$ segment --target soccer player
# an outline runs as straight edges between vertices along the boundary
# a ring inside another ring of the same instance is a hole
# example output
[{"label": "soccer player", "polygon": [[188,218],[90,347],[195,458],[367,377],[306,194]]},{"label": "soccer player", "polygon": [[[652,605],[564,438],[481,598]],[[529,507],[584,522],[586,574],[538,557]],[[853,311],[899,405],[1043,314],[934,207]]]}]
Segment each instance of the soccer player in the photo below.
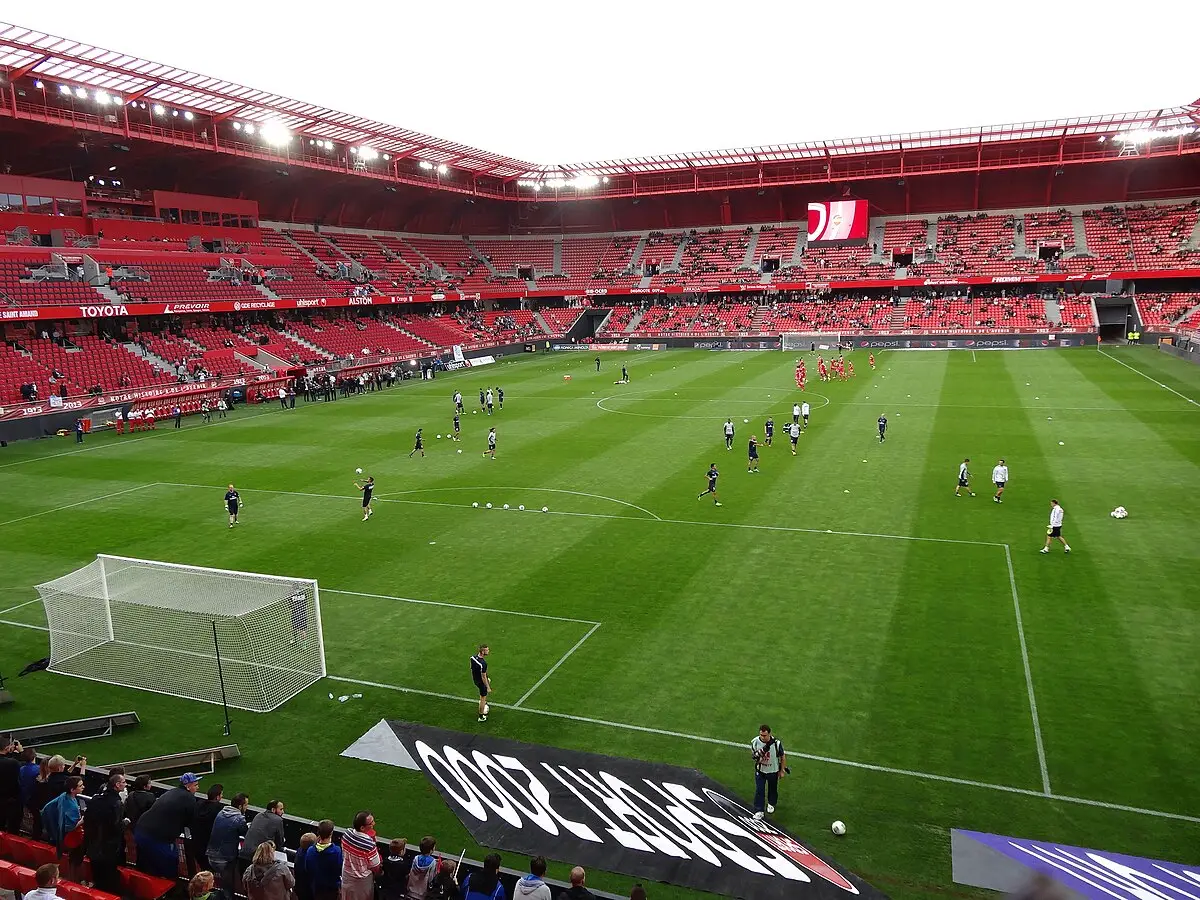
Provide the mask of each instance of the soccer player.
[{"label": "soccer player", "polygon": [[969,489],[969,480],[971,476],[968,470],[969,458],[965,458],[958,468],[958,479],[955,492],[956,497],[961,496],[960,492],[962,488],[967,488],[970,496],[975,496],[975,493]]},{"label": "soccer player", "polygon": [[772,446],[773,442],[773,436],[775,424],[772,417],[768,416],[764,424],[765,432],[765,442],[767,446]]},{"label": "soccer player", "polygon": [[494,461],[495,457],[497,439],[496,430],[493,426],[489,431],[488,438],[488,449],[482,454],[485,456],[490,456]]},{"label": "soccer player", "polygon": [[855,375],[854,369],[852,361],[847,361],[846,365],[849,377],[853,378]]},{"label": "soccer player", "polygon": [[793,417],[793,424],[798,423],[802,414],[802,409],[800,404],[794,404],[792,413]]},{"label": "soccer player", "polygon": [[372,476],[367,476],[366,480],[361,483],[354,481],[355,487],[361,491],[363,495],[362,504],[364,522],[373,514],[372,501],[375,484]]},{"label": "soccer player", "polygon": [[492,415],[494,406],[494,396],[492,388],[489,387],[486,392],[486,401],[487,415]]},{"label": "soccer player", "polygon": [[211,424],[211,409],[208,400],[203,400],[201,404],[200,410],[202,414],[202,419],[204,423]]},{"label": "soccer player", "polygon": [[487,721],[489,710],[487,698],[491,691],[490,678],[488,674],[488,666],[486,658],[490,652],[488,644],[481,644],[478,648],[478,652],[470,658],[472,678],[479,695],[478,721],[483,722]]},{"label": "soccer player", "polygon": [[798,360],[795,369],[795,379],[798,386],[803,383],[803,369],[800,360]]},{"label": "soccer player", "polygon": [[1052,541],[1057,540],[1063,544],[1064,552],[1069,553],[1071,549],[1061,534],[1065,512],[1056,499],[1051,499],[1051,505],[1049,522],[1045,544],[1040,553],[1049,553]]},{"label": "soccer player", "polygon": [[698,500],[709,494],[713,495],[714,505],[719,506],[723,505],[719,501],[717,491],[717,481],[719,474],[716,463],[712,462],[706,474],[708,485],[707,489],[696,496]]},{"label": "soccer player", "polygon": [[456,389],[453,396],[453,401],[455,405],[455,410],[457,414],[462,414],[464,410],[462,395],[460,391]]},{"label": "soccer player", "polygon": [[629,377],[626,365],[622,365],[622,377],[621,379],[622,383],[629,383]]},{"label": "soccer player", "polygon": [[759,473],[759,465],[758,444],[756,436],[752,435],[748,442],[748,473]]},{"label": "soccer player", "polygon": [[504,392],[502,388],[498,387],[496,389],[497,392],[498,408],[503,411],[504,396]]},{"label": "soccer player", "polygon": [[828,381],[829,377],[825,361],[822,356],[818,356],[818,369],[819,381],[824,382]]},{"label": "soccer player", "polygon": [[872,352],[869,356],[869,365],[871,370],[874,371],[876,367],[874,357]]},{"label": "soccer player", "polygon": [[804,429],[806,429],[809,423],[810,409],[810,404],[806,401],[800,405],[800,413]]},{"label": "soccer player", "polygon": [[227,416],[228,405],[223,397],[218,399],[216,406],[218,413],[218,417],[224,420]]},{"label": "soccer player", "polygon": [[595,359],[596,371],[599,372],[601,367],[601,359],[598,355]]},{"label": "soccer player", "polygon": [[881,414],[877,421],[879,437],[879,442],[883,443],[886,439],[885,435],[887,427],[887,420],[886,416]]},{"label": "soccer player", "polygon": [[461,440],[460,433],[460,413],[456,411],[453,421],[453,431],[452,440],[456,441],[456,442]]},{"label": "soccer player", "polygon": [[415,442],[413,450],[410,452],[409,456],[410,460],[415,453],[419,452],[423,458],[425,455],[423,448],[423,438],[422,429],[418,428],[415,435]]},{"label": "soccer player", "polygon": [[479,393],[479,398],[480,410],[482,411],[486,409],[485,398],[485,393],[483,388],[480,388]]},{"label": "soccer player", "polygon": [[790,438],[792,455],[796,457],[798,439],[801,433],[800,425],[796,422],[793,422],[789,427],[788,433]]},{"label": "soccer player", "polygon": [[727,419],[727,420],[723,427],[723,431],[725,439],[727,452],[728,451],[732,450],[734,440],[735,432],[734,426],[731,419]]},{"label": "soccer player", "polygon": [[308,612],[307,595],[305,591],[298,591],[289,598],[291,609],[294,636],[292,641],[302,646],[306,645],[308,626]]},{"label": "soccer player", "polygon": [[992,476],[992,481],[997,490],[993,498],[994,502],[998,503],[1002,503],[1002,497],[1008,477],[1008,468],[1003,458],[1001,458],[993,469]]},{"label": "soccer player", "polygon": [[240,503],[240,495],[231,482],[224,496],[224,505],[228,513],[229,521],[229,528],[233,528],[238,522],[238,518]]}]

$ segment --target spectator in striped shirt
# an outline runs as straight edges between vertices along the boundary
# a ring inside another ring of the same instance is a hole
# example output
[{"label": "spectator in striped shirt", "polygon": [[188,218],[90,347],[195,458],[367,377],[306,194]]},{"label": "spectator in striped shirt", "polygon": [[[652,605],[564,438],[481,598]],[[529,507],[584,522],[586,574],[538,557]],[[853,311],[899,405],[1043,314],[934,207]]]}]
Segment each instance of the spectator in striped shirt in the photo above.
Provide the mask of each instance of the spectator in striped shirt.
[{"label": "spectator in striped shirt", "polygon": [[342,900],[374,900],[375,875],[380,874],[382,863],[376,842],[375,821],[370,811],[360,811],[354,818],[353,827],[345,831],[341,841],[343,856],[342,883]]}]

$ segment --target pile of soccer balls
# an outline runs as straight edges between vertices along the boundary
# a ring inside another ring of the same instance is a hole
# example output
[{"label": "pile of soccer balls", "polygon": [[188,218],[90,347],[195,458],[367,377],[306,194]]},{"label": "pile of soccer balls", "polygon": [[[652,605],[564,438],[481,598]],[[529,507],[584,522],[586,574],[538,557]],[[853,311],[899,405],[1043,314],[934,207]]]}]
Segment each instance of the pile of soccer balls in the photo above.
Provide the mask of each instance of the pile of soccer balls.
[{"label": "pile of soccer balls", "polygon": [[1110,514],[1113,518],[1120,519],[1125,519],[1128,515],[1128,511],[1122,506],[1118,506]]}]

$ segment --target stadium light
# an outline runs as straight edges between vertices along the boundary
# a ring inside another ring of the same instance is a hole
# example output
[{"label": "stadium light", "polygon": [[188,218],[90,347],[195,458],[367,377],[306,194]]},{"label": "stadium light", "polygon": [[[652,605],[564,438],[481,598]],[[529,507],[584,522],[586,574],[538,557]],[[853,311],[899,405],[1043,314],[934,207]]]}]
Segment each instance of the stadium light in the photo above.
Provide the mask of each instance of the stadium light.
[{"label": "stadium light", "polygon": [[1176,128],[1139,130],[1119,133],[1113,138],[1122,144],[1138,146],[1150,143],[1155,140],[1162,138],[1170,138],[1191,135],[1196,129],[1190,126],[1181,126]]},{"label": "stadium light", "polygon": [[434,164],[430,162],[425,160],[421,160],[418,164],[421,169],[428,171],[432,171],[434,168]]},{"label": "stadium light", "polygon": [[185,120],[190,121],[194,120],[194,115],[190,110],[184,112],[184,116]]},{"label": "stadium light", "polygon": [[115,172],[117,170],[117,166],[109,166],[108,170],[111,174],[111,172]]},{"label": "stadium light", "polygon": [[75,96],[79,99],[86,99],[87,93],[84,88],[80,87],[75,89]]},{"label": "stadium light", "polygon": [[249,135],[253,135],[255,133],[255,129],[253,125],[248,122],[244,127],[245,133]]},{"label": "stadium light", "polygon": [[[390,159],[390,155],[384,152],[383,156],[383,160],[385,161],[389,161]],[[329,146],[332,147],[331,143]]]},{"label": "stadium light", "polygon": [[59,93],[65,95],[71,94],[71,89],[68,85],[60,84],[59,87]]},{"label": "stadium light", "polygon": [[165,115],[166,109],[160,104],[155,104],[152,111],[156,115]]},{"label": "stadium light", "polygon": [[233,122],[233,127],[235,131],[241,131],[242,127],[241,123],[237,122]]},{"label": "stadium light", "polygon": [[42,90],[44,89],[44,83],[39,79],[34,82],[35,89]]},{"label": "stadium light", "polygon": [[448,171],[448,167],[444,164],[438,165],[436,170],[439,175],[445,175]]},{"label": "stadium light", "polygon": [[290,142],[292,135],[290,131],[281,123],[273,121],[262,124],[259,130],[263,138],[267,143],[278,147],[285,146]]}]

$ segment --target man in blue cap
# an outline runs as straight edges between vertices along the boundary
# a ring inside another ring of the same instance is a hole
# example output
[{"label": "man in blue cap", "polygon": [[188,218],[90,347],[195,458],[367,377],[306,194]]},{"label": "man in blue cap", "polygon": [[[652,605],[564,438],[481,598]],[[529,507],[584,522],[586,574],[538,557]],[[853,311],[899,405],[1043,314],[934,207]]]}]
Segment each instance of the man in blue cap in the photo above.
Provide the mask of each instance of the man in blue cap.
[{"label": "man in blue cap", "polygon": [[174,879],[178,876],[178,853],[177,840],[185,828],[191,827],[199,808],[199,800],[195,797],[201,778],[193,773],[188,771],[179,778],[179,786],[161,795],[145,813],[138,819],[134,836],[138,852],[138,867],[152,875]]}]

